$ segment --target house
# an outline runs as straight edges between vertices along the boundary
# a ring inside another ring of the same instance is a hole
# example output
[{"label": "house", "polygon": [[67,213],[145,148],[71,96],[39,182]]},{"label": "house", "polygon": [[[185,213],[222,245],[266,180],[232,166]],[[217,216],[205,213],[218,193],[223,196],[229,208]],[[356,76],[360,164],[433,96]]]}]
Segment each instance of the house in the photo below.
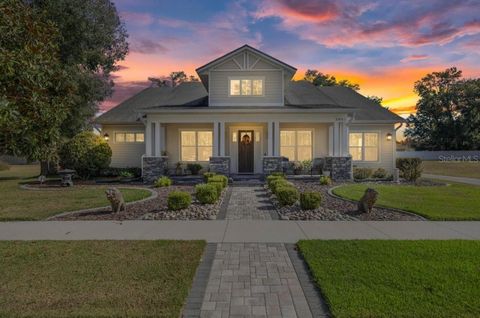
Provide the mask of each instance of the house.
[{"label": "house", "polygon": [[97,120],[113,151],[111,166],[120,167],[142,166],[144,180],[149,181],[169,171],[174,171],[177,163],[199,163],[210,170],[226,174],[268,174],[282,169],[287,161],[316,160],[323,163],[323,169],[330,171],[332,178],[339,180],[352,178],[352,166],[386,169],[392,173],[395,166],[395,124],[404,120],[400,117],[349,88],[343,87],[317,87],[306,81],[292,81],[296,68],[252,47],[245,45],[196,69],[201,82],[185,82],[175,87],[149,87],[100,116]]}]

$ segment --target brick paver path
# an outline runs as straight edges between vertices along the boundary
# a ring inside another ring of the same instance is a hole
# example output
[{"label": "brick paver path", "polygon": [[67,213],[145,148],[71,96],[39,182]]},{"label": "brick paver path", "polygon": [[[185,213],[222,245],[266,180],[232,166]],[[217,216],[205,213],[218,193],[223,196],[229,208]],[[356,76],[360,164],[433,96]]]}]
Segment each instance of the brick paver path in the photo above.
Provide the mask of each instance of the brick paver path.
[{"label": "brick paver path", "polygon": [[233,186],[231,195],[226,214],[226,220],[272,220],[272,215],[276,216],[275,210],[268,197],[264,188],[260,185],[240,185],[236,186]]},{"label": "brick paver path", "polygon": [[285,246],[279,243],[260,244],[256,243],[224,243],[218,244],[201,308],[201,317],[291,317],[308,318],[312,316],[309,306]]}]

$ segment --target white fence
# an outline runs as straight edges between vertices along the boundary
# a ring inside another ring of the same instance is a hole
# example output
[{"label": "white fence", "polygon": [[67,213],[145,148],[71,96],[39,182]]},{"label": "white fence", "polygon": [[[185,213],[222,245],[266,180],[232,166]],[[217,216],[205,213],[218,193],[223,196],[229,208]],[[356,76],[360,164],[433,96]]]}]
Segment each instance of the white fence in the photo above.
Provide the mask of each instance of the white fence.
[{"label": "white fence", "polygon": [[426,161],[480,161],[480,151],[396,151],[397,158],[405,158],[416,157]]}]

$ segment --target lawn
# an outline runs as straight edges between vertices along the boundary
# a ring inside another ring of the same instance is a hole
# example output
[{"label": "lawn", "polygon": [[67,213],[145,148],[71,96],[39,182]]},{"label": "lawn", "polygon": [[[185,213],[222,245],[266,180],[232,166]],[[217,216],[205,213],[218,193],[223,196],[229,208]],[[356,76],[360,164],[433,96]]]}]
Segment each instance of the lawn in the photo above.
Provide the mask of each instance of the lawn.
[{"label": "lawn", "polygon": [[3,241],[0,245],[0,317],[169,317],[176,318],[180,316],[181,309],[187,296],[205,245],[203,241],[35,241],[31,242]]},{"label": "lawn", "polygon": [[450,176],[462,177],[475,178],[480,178],[480,162],[478,161],[465,162],[449,161],[423,161],[424,173],[431,174]]},{"label": "lawn", "polygon": [[[39,174],[39,165],[26,165],[24,166],[11,166],[10,170],[0,171],[0,192],[2,195],[0,202],[0,221],[19,220],[41,220],[53,215],[63,212],[96,207],[105,206],[109,204],[104,192],[107,186],[75,186],[72,188],[64,188],[57,191],[47,190],[43,191],[35,190],[24,190],[19,187],[19,182],[24,182],[31,179]],[[146,190],[132,189],[121,189],[125,199],[127,202],[142,199],[150,196],[150,192]]]},{"label": "lawn", "polygon": [[383,206],[396,208],[415,213],[432,220],[480,220],[480,187],[477,186],[454,183],[448,186],[425,186],[403,185],[367,184],[364,183],[360,184],[351,184],[340,187],[333,190],[334,194],[353,200],[359,200],[363,194],[366,188],[373,188],[379,192],[377,204]]},{"label": "lawn", "polygon": [[338,318],[350,317],[480,317],[480,241],[319,241],[300,241],[298,245],[334,316]]}]

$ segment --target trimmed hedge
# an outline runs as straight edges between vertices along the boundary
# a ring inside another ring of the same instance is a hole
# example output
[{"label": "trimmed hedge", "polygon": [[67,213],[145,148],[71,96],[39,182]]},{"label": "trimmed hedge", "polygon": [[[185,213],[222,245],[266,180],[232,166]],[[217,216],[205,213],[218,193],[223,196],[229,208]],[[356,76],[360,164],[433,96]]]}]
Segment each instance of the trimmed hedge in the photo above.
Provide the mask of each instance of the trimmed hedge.
[{"label": "trimmed hedge", "polygon": [[275,180],[279,180],[280,179],[285,180],[284,176],[282,175],[272,175],[274,174],[267,176],[266,180],[267,184],[267,185],[270,189],[271,185],[271,182]]},{"label": "trimmed hedge", "polygon": [[190,206],[192,199],[190,193],[182,191],[173,191],[171,192],[170,192],[167,198],[167,205],[169,210],[179,210],[187,208]]},{"label": "trimmed hedge", "polygon": [[373,172],[372,177],[374,178],[381,179],[385,179],[387,176],[387,172],[386,170],[382,168],[379,168]]},{"label": "trimmed hedge", "polygon": [[299,193],[297,189],[293,186],[288,185],[286,186],[279,186],[276,190],[276,196],[281,206],[289,206],[294,204],[298,201],[299,197]]},{"label": "trimmed hedge", "polygon": [[320,176],[319,182],[320,180],[320,185],[330,185],[331,183],[331,178],[328,176]]},{"label": "trimmed hedge", "polygon": [[226,176],[222,175],[215,175],[209,178],[207,183],[214,182],[220,182],[222,183],[224,188],[227,187],[228,183],[228,178]]},{"label": "trimmed hedge", "polygon": [[199,184],[195,186],[195,195],[198,201],[203,204],[211,204],[215,203],[218,199],[218,195],[217,186],[216,186],[212,184]]},{"label": "trimmed hedge", "polygon": [[302,210],[312,210],[316,209],[320,206],[321,200],[321,194],[316,192],[305,192],[300,194],[300,205]]},{"label": "trimmed hedge", "polygon": [[276,194],[279,187],[286,186],[291,186],[291,183],[290,183],[286,180],[282,178],[280,178],[275,180],[274,180],[270,182],[270,187],[269,187],[272,192],[272,193]]},{"label": "trimmed hedge", "polygon": [[208,185],[212,185],[215,186],[217,192],[217,196],[220,197],[224,188],[223,186],[223,182],[218,182],[214,181],[216,182],[209,182]]},{"label": "trimmed hedge", "polygon": [[163,176],[159,178],[154,182],[154,186],[157,187],[168,187],[172,185],[172,181],[169,177],[165,176]]},{"label": "trimmed hedge", "polygon": [[415,182],[419,177],[420,179],[423,169],[422,164],[422,160],[419,158],[397,158],[396,162],[396,166],[400,171],[400,177],[404,178],[406,180],[411,182]]},{"label": "trimmed hedge", "polygon": [[209,179],[210,178],[216,175],[216,173],[214,172],[206,172],[203,174],[204,180],[204,182],[207,183]]},{"label": "trimmed hedge", "polygon": [[372,174],[372,169],[368,168],[354,168],[353,171],[353,175],[354,179],[359,180],[368,179]]}]

